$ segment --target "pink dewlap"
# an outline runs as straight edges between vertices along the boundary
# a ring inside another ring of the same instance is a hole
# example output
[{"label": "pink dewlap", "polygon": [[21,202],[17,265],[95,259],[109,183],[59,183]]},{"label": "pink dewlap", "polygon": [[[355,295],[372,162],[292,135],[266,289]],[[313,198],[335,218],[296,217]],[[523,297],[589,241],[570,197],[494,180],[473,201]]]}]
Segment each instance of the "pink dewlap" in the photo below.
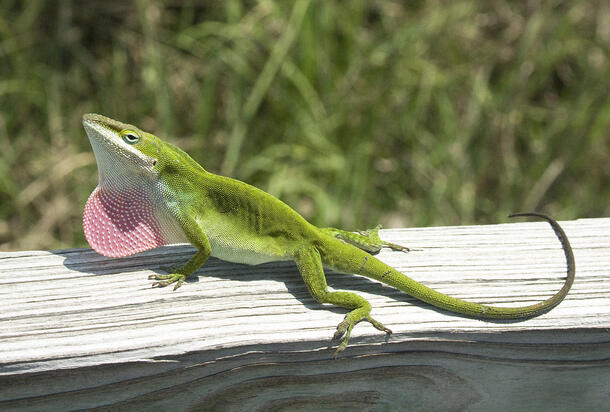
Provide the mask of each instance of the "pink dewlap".
[{"label": "pink dewlap", "polygon": [[85,236],[89,244],[96,252],[109,257],[123,257],[150,249],[165,244],[159,223],[156,217],[150,198],[138,189],[118,190],[97,187],[90,196],[85,206],[83,220],[83,225]]}]

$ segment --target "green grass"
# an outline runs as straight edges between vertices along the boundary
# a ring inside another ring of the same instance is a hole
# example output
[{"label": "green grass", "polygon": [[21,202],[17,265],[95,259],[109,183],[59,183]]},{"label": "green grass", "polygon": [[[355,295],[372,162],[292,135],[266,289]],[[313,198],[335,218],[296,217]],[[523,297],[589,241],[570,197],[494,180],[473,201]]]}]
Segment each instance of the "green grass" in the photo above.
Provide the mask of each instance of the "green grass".
[{"label": "green grass", "polygon": [[354,229],[381,224],[394,227],[502,222],[511,211],[543,210],[561,219],[610,216],[610,3],[602,1],[552,0],[542,2],[488,1],[328,1],[324,0],[171,2],[23,1],[0,1],[0,249],[40,249],[86,246],[81,227],[82,207],[97,181],[96,164],[79,120],[84,112],[97,112],[138,125],[181,146],[209,170],[231,175],[262,188],[285,200],[316,224]]}]

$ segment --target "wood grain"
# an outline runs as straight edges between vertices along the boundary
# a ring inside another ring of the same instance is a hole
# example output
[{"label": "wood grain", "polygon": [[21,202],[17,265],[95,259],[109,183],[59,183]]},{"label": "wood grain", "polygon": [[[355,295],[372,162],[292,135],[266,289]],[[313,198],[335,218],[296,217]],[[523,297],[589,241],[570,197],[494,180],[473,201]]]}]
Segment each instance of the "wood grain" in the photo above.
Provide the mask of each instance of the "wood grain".
[{"label": "wood grain", "polygon": [[[213,259],[197,272],[199,276],[179,289],[151,289],[147,276],[165,266],[185,261],[193,251],[188,245],[169,246],[122,259],[107,259],[87,249],[0,253],[0,409],[30,410],[75,409],[79,408],[209,410],[387,410],[391,409],[462,410],[517,409],[606,410],[610,396],[610,218],[561,222],[572,243],[576,260],[576,281],[565,301],[547,314],[525,321],[480,321],[438,310],[390,288],[364,278],[328,273],[330,287],[355,291],[371,301],[374,316],[395,332],[389,338],[366,323],[356,326],[348,349],[335,361],[330,339],[345,310],[317,304],[309,295],[293,263],[280,263],[252,266],[231,264]],[[507,306],[525,305],[547,298],[560,288],[566,273],[566,260],[560,244],[549,224],[536,222],[480,226],[444,227],[383,230],[381,237],[417,249],[407,254],[384,249],[377,257],[430,287],[456,297]]]}]

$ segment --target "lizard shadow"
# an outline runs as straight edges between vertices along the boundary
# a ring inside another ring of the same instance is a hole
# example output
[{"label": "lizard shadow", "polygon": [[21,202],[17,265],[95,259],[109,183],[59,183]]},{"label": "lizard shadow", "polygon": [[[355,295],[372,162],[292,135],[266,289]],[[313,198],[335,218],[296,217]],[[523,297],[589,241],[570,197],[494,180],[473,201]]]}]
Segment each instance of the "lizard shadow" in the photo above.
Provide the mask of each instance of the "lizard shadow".
[{"label": "lizard shadow", "polygon": [[[106,257],[99,254],[91,249],[73,249],[51,250],[50,252],[56,255],[64,258],[63,265],[73,271],[94,276],[105,275],[146,270],[152,270],[158,273],[167,273],[159,269],[159,265],[164,266],[170,266],[177,261],[187,260],[193,253],[193,249],[180,245],[174,246],[166,246],[125,257]],[[196,282],[196,276],[195,279],[188,279],[187,282]],[[158,249],[163,249],[164,253],[160,254]]]},{"label": "lizard shadow", "polygon": [[[481,320],[491,323],[504,324],[509,324],[522,322],[531,318],[507,319],[487,319],[454,312],[440,308],[420,300],[402,291],[365,277],[352,274],[339,273],[329,269],[325,269],[327,284],[335,291],[344,291],[356,293],[367,293],[385,297],[392,300],[404,303],[407,309],[409,305],[457,318],[465,318]],[[285,284],[288,291],[307,308],[313,310],[329,310],[335,313],[345,314],[350,311],[345,308],[319,303],[311,296],[294,263],[290,262],[281,262],[282,269],[278,272],[279,276],[273,279]],[[278,267],[278,262],[258,266]],[[259,280],[269,280],[270,276],[262,275]],[[240,265],[248,268],[248,265]]]},{"label": "lizard shadow", "polygon": [[[307,308],[311,310],[324,310],[340,314],[349,313],[348,309],[317,302],[310,294],[294,262],[275,262],[254,266],[226,262],[216,259],[210,260],[223,268],[218,272],[212,267],[208,268],[204,267],[198,271],[191,282],[197,282],[199,276],[206,276],[206,272],[218,279],[224,279],[244,281],[276,281],[284,284],[288,292]],[[424,302],[404,292],[365,277],[349,274],[339,273],[325,268],[325,273],[328,285],[335,291],[344,291],[356,293],[360,292],[373,294],[404,303],[406,309],[410,305],[454,317],[481,319],[474,316],[470,316],[449,311]],[[483,319],[488,322],[504,324],[520,322],[526,319]],[[253,266],[258,269],[253,271]]]},{"label": "lizard shadow", "polygon": [[[73,271],[79,272],[86,276],[97,277],[106,275],[111,276],[123,273],[131,273],[149,271],[162,275],[169,273],[165,269],[183,265],[193,254],[194,250],[191,246],[177,245],[171,245],[125,257],[114,258],[105,257],[90,249],[67,249],[50,251],[54,254],[63,257],[63,265]],[[273,262],[254,266],[223,261],[212,257],[191,276],[187,278],[181,288],[204,281],[210,278],[243,282],[274,281],[284,284],[287,291],[306,307],[313,310],[329,310],[333,312],[343,314],[347,313],[347,309],[318,303],[311,296],[294,263],[289,261]],[[335,289],[352,289],[385,295],[394,298],[410,298],[405,294],[400,292],[394,293],[386,287],[364,278],[342,274],[326,270],[326,275],[331,287]],[[143,277],[143,287],[149,287],[153,282]],[[337,285],[349,279],[350,286]],[[413,299],[414,304],[421,303]]]},{"label": "lizard shadow", "polygon": [[[191,257],[194,251],[193,247],[182,245],[171,245],[121,258],[110,258],[102,256],[89,249],[70,249],[53,251],[54,254],[64,257],[63,264],[69,269],[93,276],[110,275],[125,272],[152,271],[158,274],[168,274],[163,268],[182,265]],[[183,287],[199,282],[202,277],[212,277],[216,279],[236,280],[241,282],[264,281],[276,281],[284,284],[288,292],[307,308],[313,310],[325,310],[345,315],[348,311],[344,308],[317,303],[311,296],[294,263],[289,261],[274,262],[253,266],[227,262],[211,257],[194,275],[186,279]],[[411,305],[455,317],[477,318],[472,316],[459,314],[439,308],[419,300],[401,291],[361,276],[339,273],[325,269],[327,284],[335,290],[369,293],[405,303],[405,308]],[[524,319],[509,320],[484,319],[496,323],[511,323],[523,321]]]}]

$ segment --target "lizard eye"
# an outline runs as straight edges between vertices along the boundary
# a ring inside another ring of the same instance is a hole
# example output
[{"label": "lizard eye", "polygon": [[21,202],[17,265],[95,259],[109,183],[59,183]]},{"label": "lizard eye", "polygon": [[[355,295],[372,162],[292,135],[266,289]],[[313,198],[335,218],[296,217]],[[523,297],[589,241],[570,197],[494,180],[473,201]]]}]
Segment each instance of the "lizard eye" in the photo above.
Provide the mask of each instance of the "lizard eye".
[{"label": "lizard eye", "polygon": [[132,145],[138,142],[139,140],[139,136],[135,133],[129,130],[126,130],[120,133],[122,137],[125,142]]}]

